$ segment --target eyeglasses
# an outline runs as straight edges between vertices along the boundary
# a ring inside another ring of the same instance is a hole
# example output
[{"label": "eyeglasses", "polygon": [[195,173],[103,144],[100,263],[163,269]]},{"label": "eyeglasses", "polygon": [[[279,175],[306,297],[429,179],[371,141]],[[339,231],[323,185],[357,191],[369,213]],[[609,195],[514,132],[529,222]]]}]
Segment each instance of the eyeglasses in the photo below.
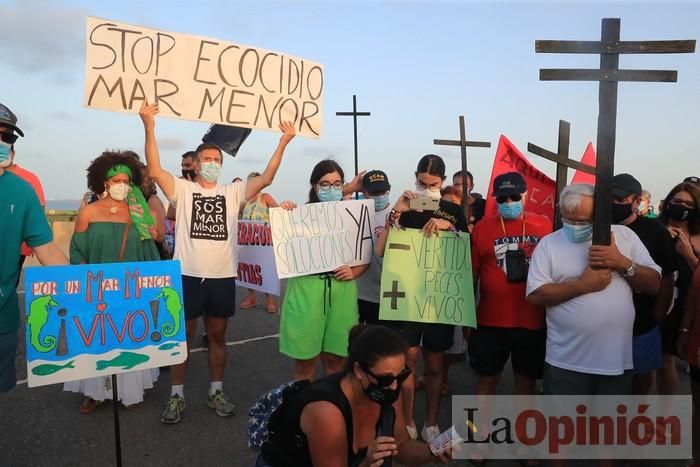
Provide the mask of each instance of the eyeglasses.
[{"label": "eyeglasses", "polygon": [[11,132],[0,132],[0,139],[4,142],[8,144],[14,144],[18,138],[18,135],[15,134]]},{"label": "eyeglasses", "polygon": [[515,195],[502,196],[498,196],[497,195],[496,200],[498,204],[502,204],[507,202],[510,200],[514,202],[516,202],[521,201],[522,197],[522,195],[518,194],[513,194]]},{"label": "eyeglasses", "polygon": [[364,372],[368,374],[374,378],[377,382],[380,387],[387,387],[391,385],[395,380],[399,386],[407,379],[412,372],[410,368],[406,367],[403,369],[396,375],[385,374],[381,375],[377,375],[372,372],[367,368],[363,366],[361,366]]},{"label": "eyeglasses", "polygon": [[334,183],[326,182],[328,181],[325,181],[318,183],[318,185],[321,191],[327,191],[331,189],[331,187],[335,188],[336,189],[342,189],[343,185],[343,181],[338,181]]},{"label": "eyeglasses", "polygon": [[674,198],[669,201],[669,204],[681,206],[685,207],[689,209],[695,209],[696,207],[695,203],[694,203],[690,201],[686,201],[681,199]]}]

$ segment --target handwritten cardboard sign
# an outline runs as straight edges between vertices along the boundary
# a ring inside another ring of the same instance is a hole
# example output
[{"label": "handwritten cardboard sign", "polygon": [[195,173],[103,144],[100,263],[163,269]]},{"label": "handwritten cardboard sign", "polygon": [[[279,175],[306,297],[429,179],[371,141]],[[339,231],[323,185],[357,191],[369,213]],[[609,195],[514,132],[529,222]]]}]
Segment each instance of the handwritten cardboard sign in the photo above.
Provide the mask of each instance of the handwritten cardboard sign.
[{"label": "handwritten cardboard sign", "polygon": [[30,387],[183,363],[187,355],[180,261],[158,261],[151,262],[121,263],[27,268],[25,280],[27,324],[26,338],[28,383]]},{"label": "handwritten cardboard sign", "polygon": [[441,231],[438,236],[426,237],[419,229],[391,230],[387,240],[382,273],[380,295],[380,319],[447,324],[476,327],[475,309],[471,263],[470,241],[468,235]]},{"label": "handwritten cardboard sign", "polygon": [[270,216],[277,271],[279,278],[286,278],[328,272],[344,265],[353,266],[370,263],[373,255],[373,241],[372,237],[374,212],[373,202],[369,200],[355,200],[351,201],[311,203],[302,205],[290,211],[279,208],[270,208]]},{"label": "handwritten cardboard sign", "polygon": [[168,117],[243,127],[278,131],[280,121],[294,121],[298,134],[318,139],[321,133],[324,78],[322,65],[283,53],[202,37],[163,31],[88,16],[86,43],[86,73],[84,91],[84,103],[86,107],[125,112],[137,112],[144,98],[160,104],[160,115]]},{"label": "handwritten cardboard sign", "polygon": [[270,224],[264,222],[244,221],[238,221],[238,246],[237,250],[238,260],[238,269],[237,281],[239,285],[258,291],[280,296],[280,280],[277,274]]}]

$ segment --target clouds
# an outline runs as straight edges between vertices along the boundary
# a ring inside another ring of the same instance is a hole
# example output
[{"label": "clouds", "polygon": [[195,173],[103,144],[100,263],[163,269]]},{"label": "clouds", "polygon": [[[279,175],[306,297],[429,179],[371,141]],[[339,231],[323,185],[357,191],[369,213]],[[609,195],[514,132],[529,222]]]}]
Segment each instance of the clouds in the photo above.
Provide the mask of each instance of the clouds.
[{"label": "clouds", "polygon": [[82,58],[84,50],[85,21],[86,11],[80,8],[64,5],[59,2],[41,0],[19,1],[0,5],[0,29],[3,33],[3,38],[0,42],[0,51],[3,57],[3,66],[10,66],[21,72],[38,73],[47,72],[59,84],[65,84],[73,79],[75,68]]}]

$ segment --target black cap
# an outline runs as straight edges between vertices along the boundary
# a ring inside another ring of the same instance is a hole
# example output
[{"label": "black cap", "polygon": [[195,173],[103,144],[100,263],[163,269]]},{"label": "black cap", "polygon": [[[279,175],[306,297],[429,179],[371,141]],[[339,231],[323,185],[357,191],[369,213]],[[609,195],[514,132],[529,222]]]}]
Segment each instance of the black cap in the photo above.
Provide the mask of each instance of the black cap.
[{"label": "black cap", "polygon": [[612,186],[612,193],[614,197],[624,198],[633,195],[641,196],[642,191],[642,187],[639,181],[631,175],[626,173],[622,173],[614,176]]},{"label": "black cap", "polygon": [[368,172],[363,176],[362,183],[363,190],[368,193],[379,193],[389,191],[391,187],[387,175],[383,171],[377,170],[373,170]]},{"label": "black cap", "polygon": [[522,175],[516,172],[509,172],[495,177],[492,195],[493,197],[506,196],[521,194],[526,192],[526,184]]},{"label": "black cap", "polygon": [[690,183],[698,185],[700,185],[700,178],[696,176],[691,176],[686,178],[682,181],[685,183]]},{"label": "black cap", "polygon": [[9,108],[4,105],[0,103],[0,126],[8,127],[17,132],[20,136],[24,137],[24,133],[16,126],[17,120],[16,116]]}]

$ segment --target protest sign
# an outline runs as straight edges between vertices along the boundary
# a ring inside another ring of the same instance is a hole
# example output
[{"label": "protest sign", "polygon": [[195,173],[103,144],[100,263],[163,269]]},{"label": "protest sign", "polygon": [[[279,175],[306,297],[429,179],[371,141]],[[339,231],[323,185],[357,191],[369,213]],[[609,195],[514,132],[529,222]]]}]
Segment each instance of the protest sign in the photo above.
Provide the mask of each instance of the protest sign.
[{"label": "protest sign", "polygon": [[237,283],[250,289],[280,296],[280,281],[277,275],[271,229],[269,223],[249,221],[238,221],[238,246],[237,250],[238,260],[237,271],[238,269]]},{"label": "protest sign", "polygon": [[176,261],[159,261],[27,268],[25,280],[27,324],[26,338],[28,383],[30,387],[183,363],[187,354],[180,263]]},{"label": "protest sign", "polygon": [[440,232],[438,236],[425,236],[422,231],[415,229],[391,230],[387,240],[381,280],[380,299],[380,319],[447,324],[476,327],[475,306],[471,262],[470,241],[468,235],[449,232]]},{"label": "protest sign", "polygon": [[[543,215],[553,220],[555,199],[555,181],[534,167],[522,153],[505,136],[501,134],[494,162],[489,187],[489,195],[493,187],[494,179],[499,175],[509,172],[518,172],[525,178],[528,196],[525,207],[527,212]],[[487,195],[485,211],[487,215],[498,213],[495,198]]]},{"label": "protest sign", "polygon": [[298,135],[319,138],[322,127],[322,109],[324,78],[322,65],[282,53],[204,37],[175,33],[96,18],[88,16],[86,43],[86,73],[84,91],[84,103],[86,107],[125,112],[138,112],[143,99],[160,104],[160,115],[168,117],[243,127],[278,131],[280,121],[294,121]]},{"label": "protest sign", "polygon": [[351,201],[309,203],[288,211],[282,208],[270,208],[270,216],[277,271],[279,278],[286,278],[328,272],[344,265],[353,266],[370,263],[373,255],[373,230],[374,206],[372,200],[355,200]]}]

